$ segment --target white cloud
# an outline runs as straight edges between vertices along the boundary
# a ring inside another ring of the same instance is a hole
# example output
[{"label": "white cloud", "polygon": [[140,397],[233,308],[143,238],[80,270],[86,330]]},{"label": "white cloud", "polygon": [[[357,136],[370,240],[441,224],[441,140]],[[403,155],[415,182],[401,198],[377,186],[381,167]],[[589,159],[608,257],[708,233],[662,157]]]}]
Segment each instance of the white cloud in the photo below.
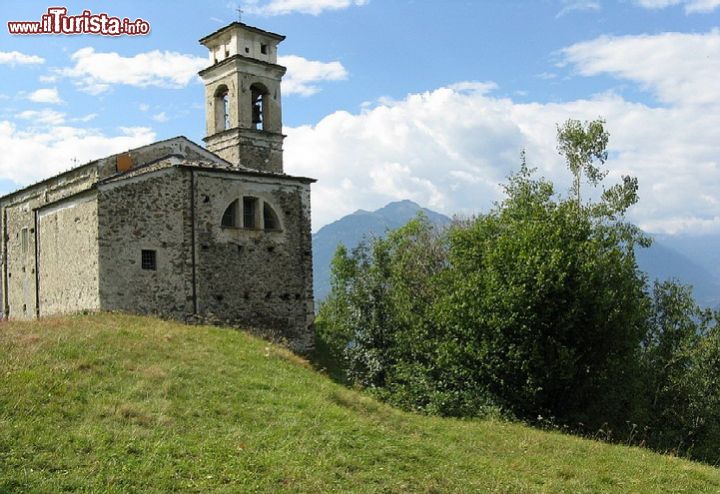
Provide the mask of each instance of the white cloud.
[{"label": "white cloud", "polygon": [[599,2],[595,0],[563,0],[564,7],[560,10],[556,16],[557,19],[572,12],[594,11],[595,12],[601,10],[601,6]]},{"label": "white cloud", "polygon": [[[74,79],[81,90],[93,94],[100,94],[119,84],[141,87],[153,86],[167,88],[181,88],[197,79],[197,72],[209,65],[206,58],[170,52],[151,51],[126,58],[114,52],[99,53],[88,46],[75,52],[71,57],[75,66],[58,70],[58,74]],[[287,67],[288,71],[283,82],[283,90],[286,95],[297,94],[304,96],[315,94],[320,90],[316,83],[327,81],[335,81],[347,79],[348,72],[339,61],[325,62],[308,60],[299,56],[289,55],[278,57],[278,63]],[[143,104],[141,109],[147,106]]]},{"label": "white cloud", "polygon": [[162,123],[168,121],[168,118],[165,112],[159,112],[151,117],[154,121]]},{"label": "white cloud", "polygon": [[33,124],[48,125],[59,125],[65,122],[65,114],[51,109],[44,109],[37,111],[33,110],[23,111],[17,115],[20,119],[27,120]]},{"label": "white cloud", "polygon": [[28,95],[28,100],[39,103],[58,104],[63,102],[59,95],[57,88],[43,88],[37,90],[33,92]]},{"label": "white cloud", "polygon": [[244,10],[250,14],[265,15],[269,16],[280,15],[295,13],[318,15],[325,11],[342,10],[354,6],[361,6],[367,4],[369,0],[270,0],[266,2],[260,2],[257,0],[246,0]]},{"label": "white cloud", "polygon": [[99,94],[108,90],[113,85],[127,85],[139,87],[153,86],[167,88],[181,88],[196,80],[198,71],[208,66],[207,58],[166,51],[162,52],[157,50],[138,54],[128,58],[115,52],[96,52],[91,46],[75,51],[71,57],[75,64],[72,68],[60,69],[59,74],[75,79],[81,89],[91,94]]},{"label": "white cloud", "polygon": [[455,83],[448,86],[448,88],[458,92],[474,92],[484,94],[496,89],[498,85],[493,82],[465,81]]},{"label": "white cloud", "polygon": [[145,103],[141,103],[138,107],[140,111],[145,112],[146,112],[150,109],[150,105],[149,105]]},{"label": "white cloud", "polygon": [[90,113],[92,114],[88,114],[81,117],[77,117],[70,119],[71,121],[76,122],[88,122],[93,120],[99,115],[96,113]]},{"label": "white cloud", "polygon": [[278,63],[287,67],[288,71],[283,80],[282,91],[286,95],[298,94],[302,96],[308,96],[316,93],[320,90],[316,83],[326,81],[336,81],[348,79],[348,72],[339,61],[328,62],[312,61],[299,56],[292,55],[278,57]]},{"label": "white cloud", "polygon": [[0,64],[5,64],[13,66],[18,65],[25,65],[42,64],[46,61],[41,57],[33,55],[28,55],[17,51],[5,52],[0,51]]},{"label": "white cloud", "polygon": [[635,0],[641,6],[650,9],[662,9],[670,6],[683,5],[686,14],[697,13],[710,13],[720,6],[720,0]]},{"label": "white cloud", "polygon": [[[485,211],[503,195],[500,185],[519,164],[519,151],[527,149],[530,164],[539,168],[540,174],[554,180],[562,192],[570,186],[569,174],[556,150],[555,125],[569,118],[588,120],[604,116],[610,135],[609,181],[617,180],[625,173],[640,178],[640,202],[631,211],[631,219],[650,231],[671,233],[682,232],[720,231],[720,140],[716,137],[720,122],[720,89],[714,88],[712,61],[707,61],[718,33],[712,32],[701,35],[668,35],[602,38],[566,49],[566,63],[573,64],[582,75],[607,74],[636,82],[656,92],[667,104],[661,108],[630,101],[614,93],[604,93],[585,99],[556,103],[522,103],[492,95],[489,83],[462,83],[419,94],[412,94],[399,101],[384,100],[364,107],[359,113],[335,112],[314,125],[286,129],[286,172],[320,179],[313,187],[313,221],[315,229],[359,208],[374,209],[390,201],[408,198],[447,214]],[[676,44],[669,50],[668,39]]]},{"label": "white cloud", "polygon": [[74,167],[76,163],[84,163],[125,150],[147,144],[155,140],[156,136],[151,129],[142,127],[120,128],[120,134],[109,136],[96,131],[68,126],[53,126],[45,128],[20,129],[10,121],[0,121],[0,148],[4,150],[0,155],[0,177],[21,184],[28,184]]},{"label": "white cloud", "polygon": [[720,84],[717,79],[720,72],[720,30],[716,29],[705,34],[666,33],[655,35],[623,36],[617,37],[605,36],[586,42],[578,43],[562,50],[565,60],[575,66],[581,75],[589,76],[607,74],[639,83],[642,87],[653,92],[663,102],[673,104],[706,104],[720,101]]}]

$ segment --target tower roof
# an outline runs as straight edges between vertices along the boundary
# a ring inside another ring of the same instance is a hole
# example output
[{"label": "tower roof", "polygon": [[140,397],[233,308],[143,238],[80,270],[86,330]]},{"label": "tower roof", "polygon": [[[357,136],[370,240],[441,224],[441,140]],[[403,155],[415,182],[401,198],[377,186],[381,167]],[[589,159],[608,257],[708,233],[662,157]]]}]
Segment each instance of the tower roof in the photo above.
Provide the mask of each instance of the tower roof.
[{"label": "tower roof", "polygon": [[286,37],[282,35],[257,28],[241,22],[235,21],[204,37],[199,40],[201,44],[205,45],[217,37],[233,29],[237,28],[241,29],[265,36],[266,36],[279,42],[283,41]]}]

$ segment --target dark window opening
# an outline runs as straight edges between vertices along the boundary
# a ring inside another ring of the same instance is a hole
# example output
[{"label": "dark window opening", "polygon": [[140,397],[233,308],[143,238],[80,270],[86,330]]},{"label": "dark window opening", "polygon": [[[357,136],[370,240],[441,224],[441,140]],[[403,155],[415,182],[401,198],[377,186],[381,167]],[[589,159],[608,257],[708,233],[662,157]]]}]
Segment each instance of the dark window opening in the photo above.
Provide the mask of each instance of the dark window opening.
[{"label": "dark window opening", "polygon": [[264,230],[280,230],[280,226],[279,221],[277,215],[273,209],[268,203],[264,203],[263,210]]},{"label": "dark window opening", "polygon": [[229,114],[229,97],[228,88],[223,85],[218,87],[215,93],[215,115],[216,131],[220,132],[229,128],[230,127]]},{"label": "dark window opening", "polygon": [[144,270],[150,270],[154,271],[157,270],[157,265],[156,250],[142,250],[141,255],[141,268]]},{"label": "dark window opening", "polygon": [[254,197],[243,197],[243,227],[247,229],[253,229],[257,228],[256,217],[258,206],[258,199]]},{"label": "dark window opening", "polygon": [[250,51],[249,47],[245,47],[245,53],[250,53]]},{"label": "dark window opening", "polygon": [[222,218],[221,225],[223,227],[237,227],[237,210],[239,205],[238,200],[234,200],[228,207],[225,211]]},{"label": "dark window opening", "polygon": [[262,44],[260,45],[261,53],[264,54],[268,54],[268,45],[266,44]]},{"label": "dark window opening", "polygon": [[266,88],[260,84],[253,84],[251,87],[252,120],[253,128],[264,131],[265,127],[267,104],[267,98],[268,92]]}]

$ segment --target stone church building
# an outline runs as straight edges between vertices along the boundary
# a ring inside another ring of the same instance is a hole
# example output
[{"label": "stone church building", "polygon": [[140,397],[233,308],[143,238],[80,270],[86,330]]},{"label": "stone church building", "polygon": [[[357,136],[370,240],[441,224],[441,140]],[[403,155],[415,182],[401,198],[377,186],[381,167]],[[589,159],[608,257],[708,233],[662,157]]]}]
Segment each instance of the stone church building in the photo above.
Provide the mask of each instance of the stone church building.
[{"label": "stone church building", "polygon": [[5,318],[24,319],[84,311],[122,311],[188,320],[220,322],[262,330],[269,337],[286,339],[295,350],[308,350],[312,345],[313,302],[310,209],[310,179],[286,175],[283,171],[281,96],[281,81],[286,69],[277,64],[277,46],[285,37],[235,22],[200,40],[210,53],[209,67],[199,72],[205,86],[206,127],[205,148],[183,137],[172,138],[88,163],[0,198],[2,217],[2,305]]}]

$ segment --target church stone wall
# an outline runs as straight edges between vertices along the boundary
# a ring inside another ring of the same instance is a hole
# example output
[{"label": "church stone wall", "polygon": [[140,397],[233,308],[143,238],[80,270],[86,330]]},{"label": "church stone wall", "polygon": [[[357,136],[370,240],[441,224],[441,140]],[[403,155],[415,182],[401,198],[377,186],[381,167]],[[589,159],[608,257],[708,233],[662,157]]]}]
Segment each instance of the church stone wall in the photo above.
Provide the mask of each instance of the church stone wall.
[{"label": "church stone wall", "polygon": [[5,246],[6,251],[7,311],[9,316],[18,319],[27,319],[34,318],[36,314],[35,239],[35,228],[34,213],[29,202],[23,202],[4,209],[7,228]]},{"label": "church stone wall", "polygon": [[31,319],[37,315],[36,253],[35,210],[53,202],[59,201],[89,189],[97,179],[97,164],[93,162],[47,181],[41,182],[18,193],[5,196],[1,202],[4,239],[3,246],[3,304],[6,317],[17,319]]},{"label": "church stone wall", "polygon": [[[99,186],[98,192],[99,218],[99,242],[100,300],[102,310],[118,310],[136,313],[160,315],[181,319],[193,313],[192,287],[191,214],[189,203],[191,185],[189,172],[176,167]],[[157,270],[143,270],[141,264],[141,250],[150,250],[156,253]]]},{"label": "church stone wall", "polygon": [[[257,328],[272,338],[288,340],[295,350],[306,351],[313,346],[311,325],[313,320],[309,185],[280,179],[241,177],[228,174],[196,172],[197,224],[197,279],[199,316],[208,319]],[[222,215],[232,201],[250,196],[269,203],[278,215],[281,225],[281,232],[221,227]]]},{"label": "church stone wall", "polygon": [[38,239],[39,307],[41,316],[79,312],[85,310],[99,310],[98,281],[98,248],[97,197],[94,191],[75,198],[68,199],[39,210],[38,215]]}]

